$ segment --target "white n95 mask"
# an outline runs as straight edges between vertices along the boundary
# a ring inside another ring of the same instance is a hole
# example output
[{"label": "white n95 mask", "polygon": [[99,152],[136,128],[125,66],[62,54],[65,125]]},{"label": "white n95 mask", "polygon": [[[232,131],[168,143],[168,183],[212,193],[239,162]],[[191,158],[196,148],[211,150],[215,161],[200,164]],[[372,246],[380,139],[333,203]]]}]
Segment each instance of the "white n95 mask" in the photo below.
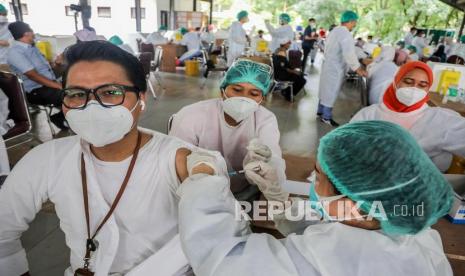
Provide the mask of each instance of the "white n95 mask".
[{"label": "white n95 mask", "polygon": [[7,16],[1,15],[0,18],[0,24],[8,23],[8,19]]},{"label": "white n95 mask", "polygon": [[259,108],[259,104],[255,100],[245,97],[231,97],[225,99],[222,103],[224,112],[227,114],[237,122],[240,122],[252,115]]},{"label": "white n95 mask", "polygon": [[425,90],[415,87],[403,87],[401,88],[397,88],[396,91],[396,98],[402,103],[407,106],[411,106],[417,103],[422,100],[427,96],[427,92]]},{"label": "white n95 mask", "polygon": [[69,124],[71,129],[81,138],[96,147],[101,147],[121,140],[132,128],[134,121],[132,113],[139,103],[139,100],[131,110],[121,105],[110,107],[104,107],[94,100],[90,100],[84,110],[71,109],[67,112],[65,117]]}]

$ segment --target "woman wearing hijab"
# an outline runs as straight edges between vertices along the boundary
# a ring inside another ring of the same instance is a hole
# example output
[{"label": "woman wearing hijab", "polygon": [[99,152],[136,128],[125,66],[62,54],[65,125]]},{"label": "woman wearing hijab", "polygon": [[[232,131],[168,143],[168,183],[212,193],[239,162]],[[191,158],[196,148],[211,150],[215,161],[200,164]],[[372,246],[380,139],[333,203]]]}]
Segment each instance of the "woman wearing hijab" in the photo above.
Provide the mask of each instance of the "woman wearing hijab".
[{"label": "woman wearing hijab", "polygon": [[398,68],[394,62],[395,53],[395,49],[390,46],[383,46],[380,55],[367,67],[368,77],[367,81],[369,92],[369,104],[375,104],[380,102],[383,94],[386,89],[393,80]]},{"label": "woman wearing hijab", "polygon": [[438,107],[430,107],[427,103],[429,99],[428,92],[433,82],[433,75],[432,71],[428,65],[424,63],[416,61],[412,61],[407,63],[400,68],[396,75],[392,84],[386,90],[381,103],[369,106],[361,110],[352,118],[351,122],[369,120],[383,120],[398,124],[408,130],[416,139],[420,145],[440,170],[444,172],[450,167],[453,155],[465,156],[465,119],[456,112],[449,109]]}]

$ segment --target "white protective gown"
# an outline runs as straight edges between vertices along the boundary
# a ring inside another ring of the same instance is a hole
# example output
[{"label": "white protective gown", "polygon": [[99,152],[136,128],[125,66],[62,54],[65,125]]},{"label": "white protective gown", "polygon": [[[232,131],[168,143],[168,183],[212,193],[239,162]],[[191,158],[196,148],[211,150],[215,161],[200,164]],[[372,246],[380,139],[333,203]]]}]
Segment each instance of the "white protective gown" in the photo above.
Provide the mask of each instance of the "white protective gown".
[{"label": "white protective gown", "polygon": [[[13,37],[8,29],[8,24],[5,24],[1,25],[0,23],[0,40],[5,40],[9,42],[10,44],[14,41]],[[6,47],[0,46],[0,64],[7,64],[7,59],[9,47],[8,46]]]},{"label": "white protective gown", "polygon": [[238,171],[243,169],[243,161],[247,151],[246,147],[252,138],[259,138],[261,142],[268,146],[272,152],[272,163],[277,169],[281,184],[286,180],[285,171],[285,164],[279,144],[280,134],[276,118],[274,114],[262,106],[251,116],[241,122],[238,126],[234,127],[226,123],[222,103],[222,99],[218,98],[199,102],[182,108],[174,117],[170,134],[198,147],[220,152],[224,156],[229,171]]},{"label": "white protective gown", "polygon": [[0,175],[8,174],[10,170],[8,156],[5,144],[2,135],[3,135],[8,131],[9,127],[7,123],[7,119],[9,114],[8,102],[8,98],[0,88]]},{"label": "white protective gown", "polygon": [[370,120],[381,120],[395,123],[407,129],[439,169],[442,172],[446,171],[450,166],[453,154],[464,157],[465,155],[465,119],[452,110],[438,107],[430,107],[426,104],[420,109],[407,113],[401,113],[395,112],[387,108],[384,103],[380,103],[361,109],[351,120],[350,122]]},{"label": "white protective gown", "polygon": [[397,65],[393,62],[395,55],[395,48],[388,46],[383,46],[382,51],[378,57],[367,67],[368,76],[367,80],[369,96],[369,104],[375,104],[380,102],[384,93],[389,85],[391,85],[393,81],[398,69]]},{"label": "white protective gown", "polygon": [[[79,140],[77,135],[47,142],[31,150],[15,167],[0,190],[0,275],[20,275],[28,270],[26,255],[19,238],[39,211],[43,203],[48,200],[54,203],[56,213],[60,221],[60,227],[65,234],[66,242],[71,251],[70,261],[71,267],[66,270],[65,275],[71,275],[77,268],[82,267],[87,235],[83,201],[80,168],[80,155],[84,153],[87,173],[91,235],[106,214],[122,182],[131,158],[118,162],[108,162],[98,161],[91,153],[88,144]],[[176,190],[180,183],[176,173],[175,158],[177,149],[191,146],[178,139],[152,131],[140,129],[154,136],[141,149],[128,185],[115,211],[96,237],[99,244],[97,251],[91,256],[91,269],[99,276],[115,272],[131,275],[133,270],[144,272],[136,275],[151,275],[155,271],[167,271],[163,275],[182,275],[186,270],[187,261],[181,251],[180,244],[176,242],[178,231],[178,200]],[[220,173],[226,174],[225,165],[218,153],[213,153],[217,157]],[[172,252],[167,256],[157,256],[157,252]],[[161,265],[163,270],[158,270]]]},{"label": "white protective gown", "polygon": [[327,107],[333,107],[334,104],[342,87],[345,75],[349,68],[354,71],[358,69],[360,66],[355,50],[355,43],[352,35],[346,26],[338,26],[331,31],[325,43],[324,58],[320,77],[319,88],[319,98],[321,104]]},{"label": "white protective gown", "polygon": [[410,45],[412,45],[413,40],[415,36],[410,32],[408,32],[404,38],[405,46],[406,47]]},{"label": "white protective gown", "polygon": [[412,45],[416,47],[417,51],[416,53],[420,56],[418,57],[423,57],[423,49],[428,46],[426,43],[425,38],[418,36],[417,36],[413,39],[412,44]]},{"label": "white protective gown", "polygon": [[236,202],[229,191],[227,178],[217,176],[195,175],[184,181],[178,190],[180,196],[179,215],[181,243],[195,274],[204,276],[219,275],[225,276],[242,275],[292,276],[296,275],[309,276],[315,275],[334,276],[359,275],[401,276],[452,275],[452,270],[443,251],[440,235],[435,230],[427,229],[415,235],[406,235],[395,238],[390,237],[379,231],[371,231],[336,223],[315,224],[308,221],[291,222],[284,220],[284,216],[274,217],[279,230],[287,234],[287,238],[279,240],[268,234],[253,234],[246,221],[236,219]]},{"label": "white protective gown", "polygon": [[293,30],[291,26],[287,24],[279,26],[278,28],[274,28],[269,22],[266,22],[266,26],[268,30],[272,37],[272,39],[271,43],[269,47],[271,52],[273,53],[280,47],[279,42],[280,41],[284,38],[288,40],[289,41],[294,41],[295,39],[295,35]]},{"label": "white protective gown", "polygon": [[242,25],[239,21],[234,21],[229,30],[228,39],[228,43],[229,47],[227,53],[227,63],[228,67],[231,66],[235,59],[242,55],[248,42],[246,36],[247,35]]},{"label": "white protective gown", "polygon": [[158,32],[154,32],[147,36],[146,41],[146,43],[150,43],[156,45],[163,45],[167,43],[168,41],[168,39],[164,37],[161,33],[157,31]]},{"label": "white protective gown", "polygon": [[179,44],[187,46],[188,51],[197,51],[201,49],[201,41],[200,36],[198,32],[190,32],[185,34]]},{"label": "white protective gown", "polygon": [[456,43],[451,47],[450,54],[449,56],[456,55],[460,57],[465,60],[465,44],[460,43]]}]

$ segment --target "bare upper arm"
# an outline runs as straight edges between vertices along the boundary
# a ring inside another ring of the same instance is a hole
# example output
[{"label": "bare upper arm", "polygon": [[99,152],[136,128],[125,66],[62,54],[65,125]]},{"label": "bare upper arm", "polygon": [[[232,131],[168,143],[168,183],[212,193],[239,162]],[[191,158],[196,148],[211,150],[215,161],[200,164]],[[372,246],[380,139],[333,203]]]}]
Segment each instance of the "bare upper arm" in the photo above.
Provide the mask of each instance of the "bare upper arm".
[{"label": "bare upper arm", "polygon": [[191,152],[189,149],[185,148],[179,148],[176,153],[175,162],[176,172],[177,176],[181,183],[188,177],[187,164],[187,157]]}]

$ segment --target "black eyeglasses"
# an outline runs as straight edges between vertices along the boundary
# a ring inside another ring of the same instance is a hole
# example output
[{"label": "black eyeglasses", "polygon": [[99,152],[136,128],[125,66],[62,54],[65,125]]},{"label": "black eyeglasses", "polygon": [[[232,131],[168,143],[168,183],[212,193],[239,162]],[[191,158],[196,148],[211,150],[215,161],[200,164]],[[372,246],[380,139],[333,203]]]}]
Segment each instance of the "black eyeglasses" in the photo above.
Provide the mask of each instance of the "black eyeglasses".
[{"label": "black eyeglasses", "polygon": [[126,92],[135,92],[139,99],[139,94],[140,90],[136,87],[127,86],[114,84],[105,84],[93,89],[87,89],[79,87],[70,87],[62,90],[63,105],[70,109],[84,109],[89,101],[90,94],[93,94],[95,98],[102,106],[106,107],[110,107],[120,105],[124,102],[125,98]]}]

